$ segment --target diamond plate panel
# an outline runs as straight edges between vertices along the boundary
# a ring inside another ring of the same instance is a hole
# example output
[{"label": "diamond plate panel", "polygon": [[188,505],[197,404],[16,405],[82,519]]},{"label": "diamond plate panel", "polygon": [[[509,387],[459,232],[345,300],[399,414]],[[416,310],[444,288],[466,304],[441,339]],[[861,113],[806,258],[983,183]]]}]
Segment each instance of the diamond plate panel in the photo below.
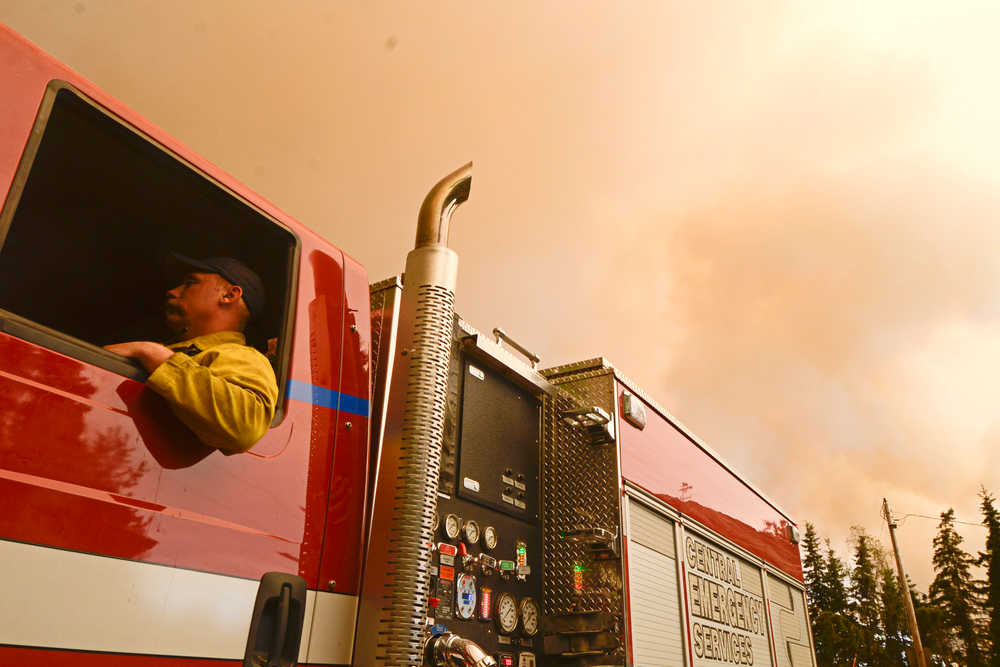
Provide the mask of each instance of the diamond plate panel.
[{"label": "diamond plate panel", "polygon": [[[619,474],[617,452],[615,445],[594,446],[585,441],[583,434],[564,425],[557,417],[561,410],[596,405],[614,415],[614,385],[612,370],[580,363],[578,372],[566,372],[567,367],[562,367],[548,379],[563,391],[545,402],[543,457],[544,520],[543,525],[543,613],[547,615],[567,615],[585,611],[600,610],[607,612],[617,621],[617,628],[624,628],[621,567],[620,558],[595,562],[587,545],[563,540],[564,532],[582,525],[603,527],[620,536]],[[582,587],[577,589],[575,578],[582,567]]]},{"label": "diamond plate panel", "polygon": [[[376,374],[375,372],[379,367],[379,342],[381,341],[383,325],[381,317],[372,317],[371,328],[372,343],[371,348],[371,377],[374,378]],[[370,307],[372,313],[377,313],[383,309],[385,304],[385,294],[383,290],[374,291],[374,286],[370,287]]]},{"label": "diamond plate panel", "polygon": [[387,294],[387,288],[381,283],[370,285],[371,335],[370,358],[370,372],[372,395],[374,395],[376,378],[378,377],[378,370],[381,369],[383,337],[389,335],[389,331],[384,331],[386,323],[382,314],[386,306]]},{"label": "diamond plate panel", "polygon": [[388,390],[390,363],[394,350],[390,349],[394,333],[394,328],[398,323],[399,302],[402,290],[402,284],[398,276],[369,285],[371,321],[370,374],[373,403],[377,403]]}]

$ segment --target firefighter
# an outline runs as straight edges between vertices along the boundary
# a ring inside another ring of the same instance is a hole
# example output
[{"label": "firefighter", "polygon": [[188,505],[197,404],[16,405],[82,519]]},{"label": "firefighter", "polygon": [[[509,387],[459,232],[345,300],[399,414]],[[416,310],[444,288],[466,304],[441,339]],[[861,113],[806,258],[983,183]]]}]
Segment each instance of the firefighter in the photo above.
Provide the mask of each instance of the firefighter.
[{"label": "firefighter", "polygon": [[265,304],[265,291],[260,277],[242,262],[230,257],[214,257],[198,260],[175,254],[176,258],[187,271],[183,281],[166,293],[165,310],[166,323],[176,342],[166,345],[150,341],[134,341],[105,346],[107,350],[138,361],[150,374],[146,383],[149,388],[164,397],[177,417],[194,432],[203,443],[229,454],[247,451],[265,434],[273,418],[278,394],[277,383],[272,366],[264,355],[247,345],[243,331],[251,320],[262,315]]}]

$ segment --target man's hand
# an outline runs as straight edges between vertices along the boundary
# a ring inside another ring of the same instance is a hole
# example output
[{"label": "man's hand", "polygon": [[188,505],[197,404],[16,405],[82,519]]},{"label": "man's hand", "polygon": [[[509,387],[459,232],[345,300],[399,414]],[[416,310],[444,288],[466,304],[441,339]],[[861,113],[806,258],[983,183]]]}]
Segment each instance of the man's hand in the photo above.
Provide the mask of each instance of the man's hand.
[{"label": "man's hand", "polygon": [[104,346],[104,349],[128,358],[137,359],[147,371],[151,373],[171,356],[175,353],[161,344],[149,341],[135,341]]}]

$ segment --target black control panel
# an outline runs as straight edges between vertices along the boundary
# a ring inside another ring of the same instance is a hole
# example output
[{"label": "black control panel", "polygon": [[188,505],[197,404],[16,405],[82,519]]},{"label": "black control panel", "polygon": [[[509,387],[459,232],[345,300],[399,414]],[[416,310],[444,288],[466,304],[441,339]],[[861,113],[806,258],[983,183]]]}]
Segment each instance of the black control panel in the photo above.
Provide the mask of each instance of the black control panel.
[{"label": "black control panel", "polygon": [[458,458],[457,487],[458,496],[495,509],[512,516],[533,521],[538,518],[538,479],[539,403],[532,395],[515,387],[495,372],[467,360],[465,367],[461,408],[460,449]]},{"label": "black control panel", "polygon": [[449,397],[434,536],[434,571],[429,612],[434,623],[476,642],[504,667],[534,667],[541,652],[541,538],[539,518],[539,472],[540,402],[532,393],[515,385],[491,368],[463,355],[456,339],[449,383]]}]

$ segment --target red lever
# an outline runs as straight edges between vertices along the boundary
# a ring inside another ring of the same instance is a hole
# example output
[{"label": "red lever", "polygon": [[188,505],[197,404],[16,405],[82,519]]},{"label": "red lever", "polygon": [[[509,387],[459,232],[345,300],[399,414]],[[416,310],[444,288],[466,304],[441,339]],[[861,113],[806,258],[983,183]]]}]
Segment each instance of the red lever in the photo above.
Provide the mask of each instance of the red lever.
[{"label": "red lever", "polygon": [[464,556],[468,555],[468,551],[466,546],[464,542],[460,542],[458,546],[458,554],[462,556]]},{"label": "red lever", "polygon": [[435,609],[439,606],[440,598],[432,596],[428,598],[428,604],[431,609]]}]

